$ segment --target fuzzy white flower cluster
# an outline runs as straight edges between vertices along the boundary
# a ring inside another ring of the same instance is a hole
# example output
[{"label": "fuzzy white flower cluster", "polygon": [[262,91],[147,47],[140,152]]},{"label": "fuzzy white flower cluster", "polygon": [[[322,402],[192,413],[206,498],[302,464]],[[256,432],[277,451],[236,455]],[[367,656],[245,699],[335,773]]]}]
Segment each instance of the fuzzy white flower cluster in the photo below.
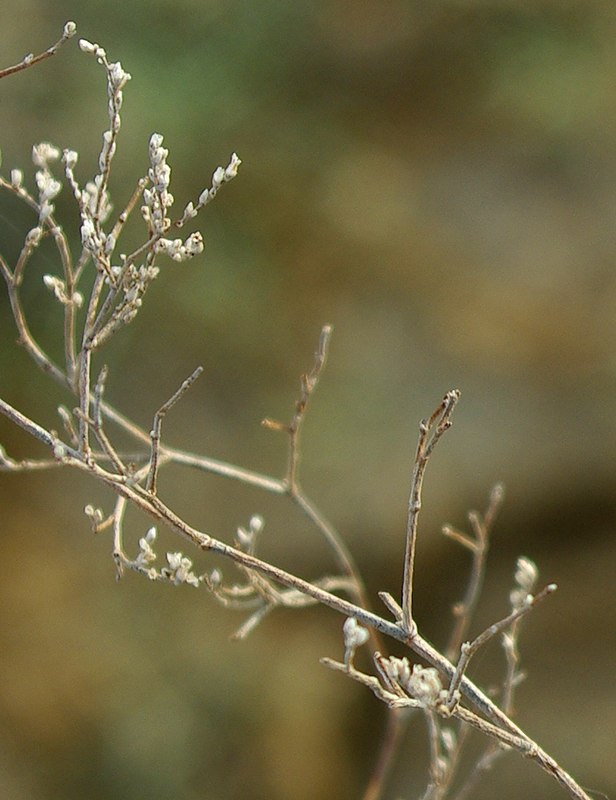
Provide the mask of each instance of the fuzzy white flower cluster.
[{"label": "fuzzy white flower cluster", "polygon": [[191,234],[184,242],[179,238],[173,240],[162,238],[157,241],[155,248],[157,253],[162,253],[168,256],[175,262],[181,262],[189,259],[203,252],[204,247],[203,238],[200,232],[197,231]]},{"label": "fuzzy white flower cluster", "polygon": [[69,297],[66,291],[66,286],[64,281],[58,277],[47,274],[43,275],[43,281],[46,287],[52,291],[59,302],[66,306],[73,305],[80,309],[83,303],[83,295],[79,292],[73,292],[71,296]]},{"label": "fuzzy white flower cluster", "polygon": [[32,157],[34,165],[38,168],[35,174],[35,178],[39,195],[39,228],[45,222],[55,209],[50,201],[58,195],[62,187],[61,183],[54,178],[49,168],[49,163],[58,160],[60,156],[59,149],[46,142],[33,146]]},{"label": "fuzzy white flower cluster", "polygon": [[99,173],[81,189],[76,181],[74,170],[78,157],[75,151],[65,149],[63,158],[66,174],[80,208],[81,218],[81,238],[84,248],[91,253],[96,263],[108,269],[107,258],[116,245],[112,236],[106,236],[101,226],[110,215],[111,205],[107,189],[110,165],[116,150],[116,139],[121,126],[120,112],[123,101],[123,88],[131,78],[130,74],[123,69],[120,62],[108,62],[106,52],[101,46],[81,38],[79,45],[83,52],[94,55],[100,64],[105,67],[107,74],[109,128],[103,132],[101,148],[98,161]]},{"label": "fuzzy white flower cluster", "polygon": [[166,553],[167,565],[158,572],[155,568],[150,566],[158,558],[152,546],[156,539],[157,533],[156,528],[152,526],[139,541],[139,552],[133,564],[140,570],[144,572],[153,580],[160,579],[171,582],[175,585],[186,584],[196,587],[200,586],[200,580],[192,570],[192,561],[180,552]]},{"label": "fuzzy white flower cluster", "polygon": [[174,202],[174,196],[169,192],[171,169],[167,161],[169,151],[162,146],[163,136],[158,133],[152,133],[149,144],[149,151],[150,167],[148,171],[148,177],[152,188],[145,188],[143,194],[144,205],[141,210],[144,218],[150,229],[152,234],[162,235],[170,228],[171,221],[167,214]]},{"label": "fuzzy white flower cluster", "polygon": [[147,532],[144,537],[139,539],[139,552],[135,560],[136,564],[141,567],[146,567],[156,560],[156,554],[150,545],[155,541],[157,533],[156,528],[152,527]]},{"label": "fuzzy white flower cluster", "polygon": [[236,543],[238,548],[246,552],[254,552],[255,545],[257,536],[262,530],[264,526],[264,518],[257,514],[254,514],[249,521],[248,527],[238,526],[236,533]]},{"label": "fuzzy white flower cluster", "polygon": [[532,593],[535,587],[538,577],[538,569],[534,562],[526,557],[522,556],[517,560],[514,578],[516,586],[510,593],[510,603],[514,611],[524,608],[532,599]]},{"label": "fuzzy white flower cluster", "polygon": [[167,553],[168,567],[161,569],[161,575],[176,585],[184,583],[197,587],[199,586],[199,578],[191,571],[192,565],[192,560],[185,556],[180,552],[174,553]]},{"label": "fuzzy white flower cluster", "polygon": [[423,667],[418,664],[413,664],[412,670],[407,657],[397,658],[393,656],[381,662],[389,679],[400,686],[409,696],[416,700],[425,708],[434,707],[442,696],[443,687],[437,670],[433,667]]}]

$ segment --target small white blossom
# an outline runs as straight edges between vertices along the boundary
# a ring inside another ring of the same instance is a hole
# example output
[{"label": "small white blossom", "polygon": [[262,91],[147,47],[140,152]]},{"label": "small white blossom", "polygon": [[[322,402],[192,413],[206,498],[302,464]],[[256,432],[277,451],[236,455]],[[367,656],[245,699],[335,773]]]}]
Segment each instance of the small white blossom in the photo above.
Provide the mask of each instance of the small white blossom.
[{"label": "small white blossom", "polygon": [[84,507],[84,512],[95,526],[101,523],[104,517],[103,513],[101,509],[88,504]]},{"label": "small white blossom", "polygon": [[195,209],[194,204],[191,200],[186,206],[183,213],[183,217],[186,219],[190,219],[197,216],[197,212]]},{"label": "small white blossom", "polygon": [[176,585],[184,583],[197,587],[199,586],[199,578],[191,571],[192,561],[180,552],[175,553],[167,553],[168,568],[163,568],[160,573]]},{"label": "small white blossom", "polygon": [[42,230],[40,226],[36,226],[30,230],[27,234],[25,238],[25,242],[26,246],[31,247],[35,247],[39,242],[42,236]]},{"label": "small white blossom", "polygon": [[61,183],[53,178],[51,174],[45,169],[39,170],[35,173],[35,178],[39,192],[39,196],[41,205],[47,201],[54,198],[61,190]]},{"label": "small white blossom", "polygon": [[514,578],[516,586],[510,593],[510,602],[513,610],[520,609],[532,601],[532,595],[538,576],[538,570],[533,561],[525,557],[521,557],[517,560]]},{"label": "small white blossom", "polygon": [[64,26],[63,31],[63,38],[67,39],[71,38],[75,35],[76,31],[76,26],[75,22],[71,21],[67,21]]},{"label": "small white blossom", "polygon": [[215,569],[209,574],[208,579],[209,583],[212,588],[216,588],[221,584],[223,578],[222,573],[219,569]]},{"label": "small white blossom", "polygon": [[60,156],[60,150],[46,141],[32,147],[32,159],[35,166],[44,169],[48,169],[48,162],[58,160]]},{"label": "small white blossom", "polygon": [[224,172],[224,180],[229,181],[237,176],[238,169],[242,162],[239,158],[236,153],[232,153],[231,159]]},{"label": "small white blossom", "polygon": [[418,664],[413,664],[412,671],[407,657],[401,658],[390,657],[383,662],[388,677],[402,688],[411,697],[416,700],[424,707],[433,707],[439,699],[442,689],[442,684],[437,670],[433,667],[425,668]]},{"label": "small white blossom", "polygon": [[60,460],[64,459],[66,457],[67,453],[66,447],[60,442],[56,442],[53,447],[53,455],[55,459]]},{"label": "small white blossom", "polygon": [[221,166],[217,167],[212,176],[212,188],[218,189],[225,179],[225,171]]},{"label": "small white blossom", "polygon": [[106,58],[106,51],[99,45],[95,43],[92,43],[85,39],[79,39],[79,46],[82,51],[89,54],[95,55],[97,59],[102,60]]},{"label": "small white blossom", "polygon": [[451,728],[441,728],[441,740],[443,744],[445,751],[450,754],[454,751],[456,744],[457,739],[456,734]]},{"label": "small white blossom", "polygon": [[140,550],[135,561],[137,565],[143,567],[151,563],[156,560],[156,555],[151,545],[155,540],[157,535],[156,528],[152,527],[147,531],[146,535],[139,540],[139,546]]},{"label": "small white blossom", "polygon": [[72,170],[76,166],[78,159],[78,154],[76,151],[65,149],[63,152],[62,160],[68,168]]},{"label": "small white blossom", "polygon": [[354,650],[368,641],[369,637],[369,631],[358,623],[357,619],[353,617],[348,617],[344,623],[343,628],[345,650]]},{"label": "small white blossom", "polygon": [[117,91],[123,88],[128,81],[131,80],[131,75],[123,69],[120,62],[114,62],[109,65],[109,75],[110,81],[113,87]]},{"label": "small white blossom", "polygon": [[19,169],[12,169],[10,174],[11,184],[14,188],[18,189],[21,187],[23,180],[23,172]]},{"label": "small white blossom", "polygon": [[204,247],[202,235],[198,232],[194,232],[183,242],[180,238],[172,240],[164,238],[159,239],[156,245],[156,251],[166,255],[176,262],[181,262],[189,259],[203,251]]}]

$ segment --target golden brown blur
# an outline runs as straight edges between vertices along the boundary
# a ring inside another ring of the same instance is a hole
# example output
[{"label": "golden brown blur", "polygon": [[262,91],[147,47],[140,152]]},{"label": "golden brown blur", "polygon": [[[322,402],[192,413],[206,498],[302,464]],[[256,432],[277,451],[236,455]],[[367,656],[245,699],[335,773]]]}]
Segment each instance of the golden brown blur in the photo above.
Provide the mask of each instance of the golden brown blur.
[{"label": "golden brown blur", "polygon": [[[415,610],[426,635],[439,645],[446,641],[452,605],[463,594],[469,559],[439,532],[444,522],[463,527],[468,508],[484,509],[492,484],[502,480],[508,493],[492,544],[485,592],[473,634],[505,614],[517,555],[534,559],[543,580],[561,588],[527,618],[520,643],[527,679],[518,689],[515,720],[585,786],[616,797],[614,770],[616,615],[616,5],[600,0],[470,0],[422,2],[399,0],[194,0],[125,2],[4,0],[0,13],[0,67],[53,44],[67,19],[131,73],[110,190],[119,211],[147,166],[147,141],[154,130],[165,136],[178,210],[208,186],[212,171],[236,150],[243,162],[239,174],[198,220],[206,253],[187,264],[165,263],[139,317],[106,348],[107,398],[148,430],[154,412],[200,363],[206,373],[168,416],[162,436],[169,443],[280,477],[287,457],[284,437],[259,426],[263,416],[288,419],[324,323],[335,326],[330,357],[305,425],[301,483],[354,551],[377,607],[380,589],[399,596],[408,485],[418,423],[452,387],[463,392],[453,423],[428,467],[420,532]],[[342,656],[342,619],[327,609],[274,613],[242,643],[228,641],[244,618],[218,607],[203,589],[154,585],[131,573],[116,584],[110,535],[92,536],[82,508],[89,502],[110,510],[113,497],[78,474],[56,472],[0,476],[0,796],[16,800],[350,800],[361,796],[383,731],[384,711],[368,691],[319,665],[319,656]],[[0,140],[3,175],[20,166],[33,187],[32,144],[44,141],[79,151],[78,178],[91,178],[107,118],[104,74],[73,40],[54,58],[0,82]],[[332,569],[331,556],[309,525],[283,501],[214,477],[175,468],[160,474],[160,495],[191,524],[228,541],[254,512],[264,515],[263,556],[309,579]],[[56,407],[71,400],[32,366],[18,345],[3,286],[0,295],[0,396],[49,428],[60,428]],[[480,783],[473,800],[557,799],[567,795],[534,766],[511,753]],[[43,248],[26,279],[31,328],[54,358],[60,358],[61,314],[40,277],[58,270],[52,246]],[[426,727],[419,718],[409,733],[385,797],[418,798],[426,782]],[[0,253],[12,261],[33,221],[12,199],[0,195]],[[42,456],[42,448],[0,418],[0,441],[13,457]],[[503,674],[504,658],[496,642],[473,665],[478,682],[489,689]],[[66,189],[56,202],[58,218],[77,236],[75,203]],[[136,514],[130,521],[134,548],[150,523]],[[198,566],[233,576],[233,567],[204,559]],[[127,239],[140,241],[137,214]],[[185,545],[159,533],[168,550]]]}]

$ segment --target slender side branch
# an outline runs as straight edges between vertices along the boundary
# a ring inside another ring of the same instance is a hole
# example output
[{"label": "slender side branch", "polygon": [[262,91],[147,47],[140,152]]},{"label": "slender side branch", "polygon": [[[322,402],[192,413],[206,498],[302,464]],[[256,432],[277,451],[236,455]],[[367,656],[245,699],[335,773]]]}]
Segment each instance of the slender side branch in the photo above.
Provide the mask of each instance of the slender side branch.
[{"label": "slender side branch", "polygon": [[492,638],[499,633],[504,631],[557,589],[556,584],[550,583],[534,596],[528,595],[523,606],[517,608],[504,618],[490,626],[479,635],[471,642],[463,643],[459,660],[449,688],[446,704],[451,708],[455,705],[461,680],[467,669],[472,656]]},{"label": "slender side branch", "polygon": [[146,481],[146,491],[156,494],[157,488],[157,479],[162,423],[163,418],[172,407],[185,393],[199,377],[203,371],[203,367],[199,366],[193,372],[187,379],[185,379],[179,388],[158,410],[155,415],[151,432],[151,450],[149,470]]},{"label": "slender side branch", "polygon": [[32,66],[54,55],[63,43],[74,36],[76,32],[76,26],[74,22],[70,21],[65,24],[61,38],[56,43],[40,54],[35,56],[31,53],[27,55],[18,63],[10,67],[0,70],[0,79],[16,73]]},{"label": "slender side branch", "polygon": [[418,519],[422,501],[422,485],[426,467],[432,451],[443,434],[451,425],[451,416],[460,396],[459,390],[452,390],[446,394],[441,403],[429,418],[421,421],[419,437],[414,462],[408,508],[403,577],[402,598],[403,626],[411,637],[417,629],[413,618],[412,607],[413,579]]},{"label": "slender side branch", "polygon": [[477,605],[484,577],[490,538],[493,526],[504,498],[504,487],[500,484],[496,484],[491,491],[487,509],[483,515],[473,511],[469,512],[469,519],[474,536],[472,538],[448,525],[443,526],[443,534],[457,542],[470,551],[472,555],[472,562],[471,573],[464,599],[455,605],[453,610],[456,621],[446,651],[447,656],[451,661],[455,658],[467,633]]},{"label": "slender side branch", "polygon": [[320,376],[325,366],[333,329],[331,325],[327,325],[322,328],[314,363],[310,372],[301,375],[301,392],[300,397],[296,402],[295,411],[290,423],[286,425],[278,421],[267,418],[262,421],[262,425],[268,429],[286,432],[289,437],[289,450],[286,477],[286,481],[289,494],[294,495],[300,492],[298,477],[300,454],[300,435],[308,403],[318,384]]}]

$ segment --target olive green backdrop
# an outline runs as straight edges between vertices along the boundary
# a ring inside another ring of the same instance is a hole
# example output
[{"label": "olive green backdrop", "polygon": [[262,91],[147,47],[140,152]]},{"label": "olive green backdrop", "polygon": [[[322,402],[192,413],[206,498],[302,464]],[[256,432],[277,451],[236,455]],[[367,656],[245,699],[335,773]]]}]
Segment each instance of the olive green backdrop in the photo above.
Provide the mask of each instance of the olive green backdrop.
[{"label": "olive green backdrop", "polygon": [[[508,497],[494,540],[484,602],[475,631],[505,613],[516,555],[527,554],[561,590],[529,618],[521,644],[528,678],[518,691],[517,718],[540,743],[589,787],[614,794],[616,501],[614,495],[616,444],[616,6],[597,0],[467,2],[208,0],[55,3],[5,0],[0,11],[0,57],[3,67],[54,42],[67,18],[76,20],[79,35],[98,42],[134,76],[127,87],[112,189],[119,208],[147,166],[147,142],[153,130],[164,134],[179,209],[208,185],[212,170],[237,150],[244,165],[200,220],[206,253],[187,265],[165,264],[139,318],[108,347],[108,399],[144,425],[198,363],[206,374],[168,418],[164,432],[167,442],[280,476],[284,467],[285,441],[258,425],[264,415],[287,419],[324,322],[335,326],[330,360],[306,422],[303,485],[342,532],[364,571],[370,592],[399,592],[407,491],[417,423],[451,387],[463,391],[453,428],[439,447],[427,474],[419,560],[417,612],[428,636],[443,643],[451,605],[462,593],[468,560],[438,533],[443,521],[463,526],[467,508],[483,508],[493,482],[504,481]],[[318,665],[319,656],[341,654],[341,619],[324,609],[273,615],[242,645],[228,640],[242,618],[218,608],[204,591],[152,585],[132,574],[116,585],[109,536],[92,537],[82,511],[88,501],[110,509],[111,497],[77,474],[0,475],[0,793],[15,800],[168,800],[357,798],[369,772],[383,726],[383,710],[365,691]],[[0,83],[0,136],[4,174],[20,165],[32,186],[31,145],[40,140],[79,150],[78,178],[91,176],[107,117],[104,73],[72,41],[57,57]],[[217,478],[171,469],[161,477],[161,493],[189,522],[226,539],[256,511],[267,519],[262,552],[280,564],[312,577],[332,568],[319,537],[282,502]],[[69,400],[41,377],[18,348],[5,294],[0,295],[0,395],[49,427],[60,426],[54,407]],[[475,798],[564,797],[535,766],[509,755],[478,789]],[[54,355],[60,316],[40,276],[58,270],[51,247],[33,265],[26,295],[33,327]],[[421,791],[426,744],[419,725],[406,742],[387,797],[416,797]],[[0,197],[1,252],[12,259],[31,220],[10,198]],[[0,440],[14,456],[42,453],[38,446],[0,419]],[[477,664],[480,680],[495,683],[504,666],[497,646]],[[56,206],[68,230],[77,218],[69,195]],[[132,518],[135,547],[148,522]]]}]

